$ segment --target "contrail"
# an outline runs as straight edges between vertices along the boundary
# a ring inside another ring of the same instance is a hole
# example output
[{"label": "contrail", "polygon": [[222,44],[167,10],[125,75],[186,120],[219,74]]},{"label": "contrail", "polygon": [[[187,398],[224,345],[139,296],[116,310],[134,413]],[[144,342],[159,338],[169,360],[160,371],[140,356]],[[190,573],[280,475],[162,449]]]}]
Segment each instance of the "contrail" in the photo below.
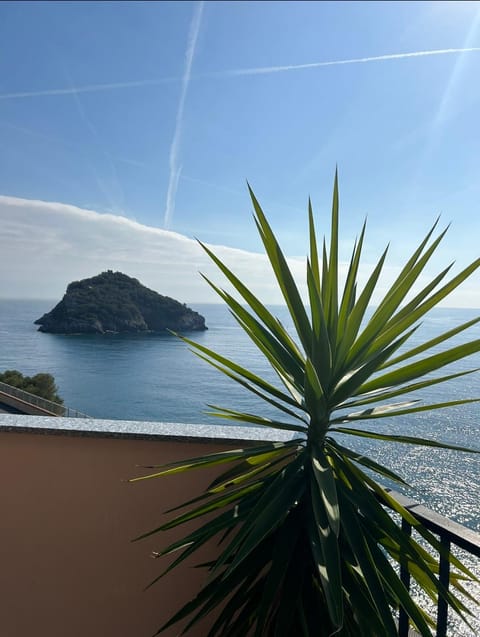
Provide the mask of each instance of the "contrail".
[{"label": "contrail", "polygon": [[279,66],[257,67],[229,70],[209,73],[208,77],[228,77],[267,74],[278,73],[297,70],[332,66],[358,64],[381,61],[431,56],[454,54],[469,52],[480,52],[480,47],[470,47],[466,48],[456,48],[421,51],[402,53],[338,60]]},{"label": "contrail", "polygon": [[243,69],[233,69],[229,71],[219,71],[215,73],[209,73],[209,77],[232,77],[240,75],[261,75],[271,73],[283,73],[286,71],[297,71],[301,69],[312,69],[319,68],[323,66],[339,66],[342,64],[363,64],[367,62],[381,62],[385,60],[401,60],[409,58],[425,57],[431,55],[451,55],[455,53],[461,53],[476,52],[480,51],[480,47],[469,47],[460,49],[436,49],[432,51],[415,51],[408,53],[390,53],[386,55],[375,55],[370,57],[356,58],[351,58],[344,60],[332,60],[325,62],[310,62],[306,64],[288,64],[284,66],[260,66]]},{"label": "contrail", "polygon": [[[449,55],[480,51],[480,47],[469,47],[467,48],[455,48],[412,52],[357,58],[291,65],[235,69],[190,75],[190,79],[203,78],[221,78],[276,73],[305,69],[391,60],[443,55]],[[0,94],[0,100],[5,100],[45,96],[68,95],[74,93],[85,93],[134,88],[139,88],[181,81],[180,77],[165,77],[161,78],[79,86],[74,89],[70,88],[56,88],[37,91],[28,91]]]},{"label": "contrail", "polygon": [[178,156],[181,140],[185,102],[191,77],[191,72],[201,21],[204,5],[203,0],[198,3],[191,22],[186,51],[185,56],[185,67],[183,76],[179,102],[176,117],[175,128],[169,154],[169,165],[170,171],[165,210],[164,221],[165,228],[168,228],[175,209],[176,194],[182,167],[178,165]]},{"label": "contrail", "polygon": [[29,91],[10,93],[6,93],[0,94],[0,100],[46,96],[67,95],[82,93],[87,93],[139,87],[153,86],[168,83],[178,82],[179,78],[175,77],[164,77],[155,79],[131,81],[111,83],[85,85],[74,88],[70,87],[66,88],[57,88],[38,91]]}]

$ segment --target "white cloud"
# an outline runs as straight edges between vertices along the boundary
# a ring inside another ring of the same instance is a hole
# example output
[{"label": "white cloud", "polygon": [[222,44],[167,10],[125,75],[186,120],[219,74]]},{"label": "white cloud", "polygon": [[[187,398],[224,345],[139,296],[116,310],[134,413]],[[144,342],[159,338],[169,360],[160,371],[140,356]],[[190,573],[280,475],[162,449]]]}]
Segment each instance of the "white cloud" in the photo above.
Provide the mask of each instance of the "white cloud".
[{"label": "white cloud", "polygon": [[[196,241],[178,233],[146,226],[124,217],[87,210],[70,205],[0,196],[0,267],[4,275],[0,282],[0,298],[60,298],[70,281],[92,276],[107,269],[120,270],[159,292],[187,302],[215,302],[219,299],[197,272],[202,271],[214,281],[223,283],[222,276]],[[232,267],[240,277],[269,303],[282,302],[265,256],[223,246],[214,246],[215,253]],[[300,277],[305,263],[295,258],[290,262],[296,275]]]},{"label": "white cloud", "polygon": [[[188,303],[219,302],[218,298],[198,273],[203,272],[214,282],[229,289],[226,280],[195,240],[175,232],[143,225],[125,217],[83,209],[71,205],[0,196],[0,270],[3,274],[0,283],[0,298],[34,298],[61,299],[69,282],[92,276],[108,269],[118,270],[137,278],[144,284],[160,293]],[[220,245],[209,245],[212,249],[261,300],[268,304],[282,303],[282,298],[265,255]],[[455,307],[480,307],[479,276],[469,280],[444,304]],[[289,258],[288,262],[303,294],[305,294],[305,258]],[[386,265],[379,292],[383,291],[399,272],[398,264]],[[362,286],[372,268],[371,264],[363,264],[359,279]],[[345,265],[341,265],[341,273],[345,275]],[[422,277],[421,283],[426,284],[428,278]]]}]

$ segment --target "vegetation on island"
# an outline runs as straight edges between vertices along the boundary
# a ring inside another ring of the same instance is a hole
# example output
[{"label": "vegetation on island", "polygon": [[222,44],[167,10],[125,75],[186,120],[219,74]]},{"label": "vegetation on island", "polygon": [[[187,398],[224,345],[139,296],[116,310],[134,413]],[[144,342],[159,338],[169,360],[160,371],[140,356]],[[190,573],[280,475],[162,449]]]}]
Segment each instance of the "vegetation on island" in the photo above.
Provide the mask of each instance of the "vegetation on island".
[{"label": "vegetation on island", "polygon": [[[467,452],[472,450],[435,440],[403,435],[400,425],[393,434],[382,430],[382,420],[416,414],[479,400],[449,400],[446,388],[444,401],[423,406],[413,393],[476,371],[437,371],[480,350],[480,340],[451,345],[448,341],[479,321],[480,317],[412,347],[409,343],[422,318],[480,266],[480,258],[447,281],[448,267],[423,286],[421,275],[446,232],[434,236],[437,222],[419,244],[368,320],[365,313],[380,277],[387,250],[383,254],[362,288],[358,276],[365,233],[365,224],[355,244],[343,288],[339,286],[339,195],[335,176],[330,240],[318,245],[311,205],[309,209],[310,242],[306,276],[310,307],[305,306],[280,247],[255,196],[250,189],[256,224],[295,328],[291,333],[209,248],[204,249],[236,291],[237,297],[209,282],[276,373],[279,383],[272,384],[248,369],[188,338],[182,338],[200,357],[277,410],[278,419],[270,419],[259,413],[244,413],[222,406],[210,405],[212,415],[236,422],[288,431],[293,436],[287,441],[252,445],[160,466],[131,482],[216,466],[219,475],[199,497],[176,507],[168,520],[136,539],[187,525],[186,533],[157,553],[174,558],[159,578],[208,543],[219,548],[214,560],[204,565],[209,577],[197,596],[177,612],[158,632],[182,621],[184,633],[214,611],[208,636],[253,637],[398,637],[397,612],[401,608],[421,636],[432,637],[436,619],[411,595],[398,571],[401,564],[417,588],[435,603],[440,597],[466,622],[470,613],[465,604],[465,597],[477,602],[465,589],[465,581],[477,578],[434,535],[388,492],[386,482],[408,487],[399,472],[357,452],[353,441],[364,438],[406,445],[418,445]],[[439,578],[438,552],[450,563],[450,589],[444,587]],[[393,508],[403,525],[397,524],[388,511]]]},{"label": "vegetation on island", "polygon": [[7,384],[55,403],[59,404],[63,404],[63,399],[58,395],[58,391],[54,377],[48,373],[39,373],[33,376],[25,376],[20,372],[16,370],[7,370],[0,374],[0,381]]},{"label": "vegetation on island", "polygon": [[40,331],[56,333],[94,333],[101,334],[115,332],[160,332],[168,329],[180,332],[202,330],[206,329],[204,317],[181,303],[167,296],[163,296],[144,286],[136,279],[119,272],[109,270],[94,277],[70,283],[62,300],[50,311],[35,321]]}]

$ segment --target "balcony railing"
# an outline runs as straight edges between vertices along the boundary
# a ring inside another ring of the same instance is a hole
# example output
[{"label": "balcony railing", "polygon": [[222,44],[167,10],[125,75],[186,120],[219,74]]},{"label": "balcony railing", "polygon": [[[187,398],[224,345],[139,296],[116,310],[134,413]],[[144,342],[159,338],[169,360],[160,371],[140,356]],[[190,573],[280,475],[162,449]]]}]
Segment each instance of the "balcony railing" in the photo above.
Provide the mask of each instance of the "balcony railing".
[{"label": "balcony railing", "polygon": [[[439,537],[441,545],[449,552],[452,544],[480,559],[480,533],[477,532],[438,514],[417,502],[395,491],[389,490],[390,494],[430,531]],[[447,637],[448,612],[449,608],[447,602],[443,597],[439,596],[437,607],[437,620],[436,637]],[[450,562],[440,553],[439,560],[439,580],[448,590],[450,583]],[[399,637],[407,637],[412,634],[409,630],[409,619],[402,607],[399,612],[398,633]],[[400,573],[401,580],[408,590],[410,590],[410,574],[406,568],[401,568]],[[402,529],[411,536],[412,526],[402,519]]]},{"label": "balcony railing", "polygon": [[[46,416],[54,415],[63,417],[76,418],[90,418],[87,415],[58,403],[53,402],[0,381],[0,402],[2,402],[2,397],[8,399],[10,396],[20,403],[19,408],[23,404],[25,407],[34,406],[45,413]],[[24,413],[30,413],[28,411]]]}]

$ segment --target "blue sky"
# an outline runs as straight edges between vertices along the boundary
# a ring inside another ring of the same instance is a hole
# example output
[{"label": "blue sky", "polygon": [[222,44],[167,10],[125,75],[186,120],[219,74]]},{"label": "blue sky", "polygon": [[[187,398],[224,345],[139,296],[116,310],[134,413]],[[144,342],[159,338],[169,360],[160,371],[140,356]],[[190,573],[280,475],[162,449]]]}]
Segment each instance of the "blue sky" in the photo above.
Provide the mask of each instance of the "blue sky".
[{"label": "blue sky", "polygon": [[[98,213],[121,230],[124,218],[132,221],[132,233],[161,229],[162,242],[198,237],[206,242],[246,252],[261,252],[251,218],[244,180],[251,182],[288,256],[302,258],[306,248],[306,200],[311,194],[320,232],[326,231],[334,166],[339,163],[345,257],[365,215],[369,214],[369,239],[365,258],[371,263],[391,239],[391,264],[395,269],[440,212],[445,223],[453,221],[439,263],[457,259],[459,267],[478,256],[480,175],[479,152],[480,2],[353,3],[279,2],[133,3],[5,2],[0,5],[0,193],[10,225],[0,228],[0,238],[10,257],[21,260],[24,270],[0,286],[0,296],[57,295],[65,285],[54,266],[65,260],[64,276],[80,277],[113,265],[155,284],[153,246],[148,274],[141,267],[142,242],[135,240],[136,258],[127,255],[128,245],[108,246],[92,235],[95,219],[65,208],[56,221],[46,219],[47,209],[39,203],[66,204]],[[187,300],[203,295],[185,284],[172,256],[158,261],[173,268],[163,282],[180,289]],[[479,281],[477,277],[456,304],[480,306]],[[69,242],[81,247],[84,262],[75,269]],[[187,262],[202,265],[197,254],[188,253]],[[35,277],[50,277],[51,285],[38,285]],[[75,225],[79,219],[94,224],[88,229]],[[36,262],[35,274],[24,264]]]}]

